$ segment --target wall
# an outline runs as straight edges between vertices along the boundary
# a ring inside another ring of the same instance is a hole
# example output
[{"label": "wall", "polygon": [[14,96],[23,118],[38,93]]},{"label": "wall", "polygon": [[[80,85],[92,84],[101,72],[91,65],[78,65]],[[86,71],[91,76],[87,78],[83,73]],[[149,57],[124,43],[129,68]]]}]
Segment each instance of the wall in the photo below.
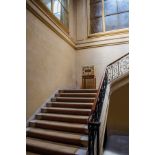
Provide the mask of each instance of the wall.
[{"label": "wall", "polygon": [[27,9],[27,36],[26,40],[27,44],[27,96],[27,118],[29,118],[35,111],[54,91],[60,88],[75,88],[75,56],[76,58],[75,50],[68,44],[52,31],[30,12]]},{"label": "wall", "polygon": [[[82,66],[89,65],[94,65],[96,69],[97,89],[102,75],[107,65],[127,53],[128,53],[128,43],[124,43],[117,45],[119,41],[120,42],[128,42],[128,35],[105,36],[94,38],[87,38],[87,17],[86,0],[80,0],[76,1],[70,0],[70,23],[69,32],[70,36],[76,43],[76,50],[71,47],[71,46],[52,31],[37,18],[27,10],[27,117],[29,117],[56,89],[63,88],[80,88],[81,84],[81,74]],[[42,17],[55,27],[56,27],[51,21],[37,9],[37,7],[33,6],[33,9],[39,13]],[[103,43],[103,47],[92,48],[91,45],[96,46],[102,46]],[[112,46],[107,46],[109,42]],[[32,5],[29,0],[28,3]]]},{"label": "wall", "polygon": [[[77,50],[76,67],[77,71],[76,75],[77,79],[76,84],[77,84],[77,88],[80,88],[82,79],[81,80],[82,66],[93,65],[94,65],[96,69],[97,89],[99,84],[99,83],[105,69],[107,65],[122,56],[129,52],[128,42],[129,40],[128,32],[123,33],[119,34],[120,33],[113,35],[105,35],[98,37],[93,37],[89,38],[87,33],[88,26],[88,22],[87,17],[88,19],[87,6],[87,1],[85,0],[78,0],[77,2],[76,0],[77,12],[77,48],[82,48]],[[94,47],[96,48],[91,48]]]},{"label": "wall", "polygon": [[121,134],[128,134],[129,132],[129,83],[123,86],[113,93],[112,94],[110,98],[109,108],[108,115],[107,124],[107,128],[108,134],[112,132],[118,133]]},{"label": "wall", "polygon": [[76,73],[77,81],[77,87],[80,88],[81,84],[82,66],[89,65],[94,65],[96,69],[97,89],[98,88],[101,78],[107,65],[124,55],[129,52],[128,45],[129,44],[121,44],[123,45],[108,46],[95,48],[91,48],[79,50],[77,52],[77,56],[76,60],[77,74]]}]

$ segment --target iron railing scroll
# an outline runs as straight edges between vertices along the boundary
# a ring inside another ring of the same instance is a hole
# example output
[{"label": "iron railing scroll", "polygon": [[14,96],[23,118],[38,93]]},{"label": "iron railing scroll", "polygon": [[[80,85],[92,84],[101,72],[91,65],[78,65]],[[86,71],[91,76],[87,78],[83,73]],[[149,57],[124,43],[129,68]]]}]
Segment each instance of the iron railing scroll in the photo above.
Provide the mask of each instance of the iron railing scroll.
[{"label": "iron railing scroll", "polygon": [[102,110],[104,100],[107,86],[110,83],[114,80],[129,72],[129,54],[127,54],[122,57],[118,59],[112,63],[107,66],[106,69],[105,75],[103,77],[100,83],[96,99],[96,101],[93,108],[92,107],[92,112],[89,118],[88,125],[88,155],[99,155],[99,141],[100,143],[99,135],[100,121],[100,117]]},{"label": "iron railing scroll", "polygon": [[108,83],[116,79],[129,72],[129,54],[126,54],[126,55],[120,58],[116,61],[113,63],[109,65],[108,65],[107,69],[108,73]]}]

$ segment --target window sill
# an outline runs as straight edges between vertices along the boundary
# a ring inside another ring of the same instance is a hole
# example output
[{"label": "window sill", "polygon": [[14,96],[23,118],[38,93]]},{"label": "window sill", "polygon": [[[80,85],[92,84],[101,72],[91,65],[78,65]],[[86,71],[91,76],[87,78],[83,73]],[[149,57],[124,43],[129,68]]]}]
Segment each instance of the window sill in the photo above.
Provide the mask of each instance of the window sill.
[{"label": "window sill", "polygon": [[129,32],[129,28],[125,28],[125,29],[114,30],[105,32],[102,32],[91,34],[88,35],[88,38],[95,38],[105,36],[111,36],[121,34],[128,34]]}]

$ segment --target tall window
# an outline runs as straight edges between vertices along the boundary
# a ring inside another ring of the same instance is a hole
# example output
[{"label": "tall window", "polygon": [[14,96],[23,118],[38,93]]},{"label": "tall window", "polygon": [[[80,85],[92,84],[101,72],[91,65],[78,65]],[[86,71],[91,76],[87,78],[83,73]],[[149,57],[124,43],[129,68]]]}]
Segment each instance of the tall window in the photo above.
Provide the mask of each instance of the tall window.
[{"label": "tall window", "polygon": [[69,8],[68,4],[68,0],[41,0],[45,5],[54,15],[67,29],[69,26],[69,18],[68,20],[69,16],[69,13],[68,6]]},{"label": "tall window", "polygon": [[91,33],[93,33],[102,32],[103,30],[103,25],[102,12],[103,8],[102,10],[102,0],[90,0],[90,29]]},{"label": "tall window", "polygon": [[[90,32],[91,34],[101,32],[109,31],[119,29],[128,28],[129,26],[129,1],[127,0],[90,0]],[[99,20],[96,20],[97,19]]]}]

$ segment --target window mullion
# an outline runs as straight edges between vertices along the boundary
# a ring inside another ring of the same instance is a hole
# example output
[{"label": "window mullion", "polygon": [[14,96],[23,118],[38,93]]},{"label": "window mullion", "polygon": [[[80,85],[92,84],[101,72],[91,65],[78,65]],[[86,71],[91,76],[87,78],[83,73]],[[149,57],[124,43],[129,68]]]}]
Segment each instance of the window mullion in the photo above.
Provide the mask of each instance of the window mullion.
[{"label": "window mullion", "polygon": [[66,9],[64,5],[63,5],[61,0],[58,0],[63,8],[68,12],[68,8],[67,10],[68,6],[67,7]]},{"label": "window mullion", "polygon": [[104,0],[102,0],[102,16],[103,28],[103,32],[105,32],[105,24],[104,11]]},{"label": "window mullion", "polygon": [[53,13],[54,2],[55,1],[51,0],[51,12]]}]

